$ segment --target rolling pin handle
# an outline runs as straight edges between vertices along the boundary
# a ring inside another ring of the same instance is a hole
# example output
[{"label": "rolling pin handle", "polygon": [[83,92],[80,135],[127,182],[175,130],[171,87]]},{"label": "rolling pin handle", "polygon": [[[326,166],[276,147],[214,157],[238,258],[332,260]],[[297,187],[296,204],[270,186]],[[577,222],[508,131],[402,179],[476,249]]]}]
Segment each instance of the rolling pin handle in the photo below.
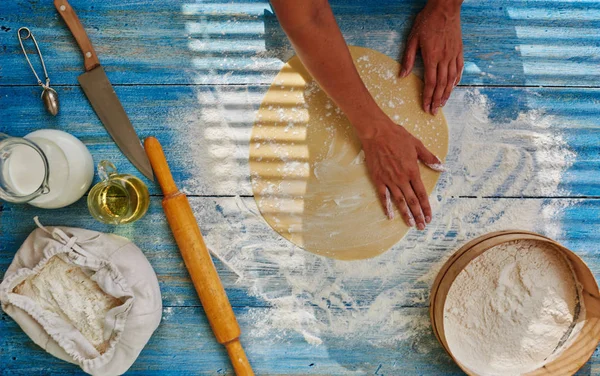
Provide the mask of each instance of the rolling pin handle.
[{"label": "rolling pin handle", "polygon": [[144,142],[146,153],[152,166],[153,170],[165,197],[171,196],[180,193],[175,183],[168,165],[161,145],[155,137],[147,137]]},{"label": "rolling pin handle", "polygon": [[228,353],[229,357],[234,369],[236,376],[254,376],[254,373],[238,338],[224,344]]}]

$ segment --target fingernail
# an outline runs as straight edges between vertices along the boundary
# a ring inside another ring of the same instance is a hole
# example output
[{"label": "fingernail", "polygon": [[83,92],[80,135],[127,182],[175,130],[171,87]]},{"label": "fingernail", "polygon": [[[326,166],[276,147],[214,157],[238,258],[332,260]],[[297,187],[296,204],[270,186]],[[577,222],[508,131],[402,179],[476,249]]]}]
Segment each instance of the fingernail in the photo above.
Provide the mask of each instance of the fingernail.
[{"label": "fingernail", "polygon": [[402,68],[400,72],[400,77],[403,78],[407,75],[407,72],[405,68]]},{"label": "fingernail", "polygon": [[436,115],[438,111],[438,107],[434,107],[432,111],[432,114],[435,116]]},{"label": "fingernail", "polygon": [[417,227],[418,229],[422,231],[423,230],[425,229],[425,225],[423,223],[419,223]]},{"label": "fingernail", "polygon": [[425,163],[429,168],[437,172],[446,172],[447,170],[445,166],[440,162],[440,163],[429,164]]},{"label": "fingernail", "polygon": [[424,107],[425,112],[428,113],[429,113],[431,108],[430,109],[430,104],[426,104]]},{"label": "fingernail", "polygon": [[448,100],[443,100],[441,104],[441,107],[444,107],[447,101]]},{"label": "fingernail", "polygon": [[411,213],[409,209],[408,213],[409,219],[408,223],[410,227],[415,227],[416,223],[413,215],[412,212]]},{"label": "fingernail", "polygon": [[426,223],[430,224],[429,223],[431,222],[431,218],[430,216],[426,216],[425,219]]}]

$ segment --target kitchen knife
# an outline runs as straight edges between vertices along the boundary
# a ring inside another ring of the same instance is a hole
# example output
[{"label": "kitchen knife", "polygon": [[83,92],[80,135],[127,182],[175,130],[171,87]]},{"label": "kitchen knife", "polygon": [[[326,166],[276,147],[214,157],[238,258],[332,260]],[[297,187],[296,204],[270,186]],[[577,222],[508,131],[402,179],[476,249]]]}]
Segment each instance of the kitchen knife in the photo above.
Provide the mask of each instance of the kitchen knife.
[{"label": "kitchen knife", "polygon": [[90,103],[106,129],[120,149],[136,168],[150,180],[154,180],[151,166],[143,147],[116,94],[101,65],[83,26],[67,0],[54,0],[54,5],[75,38],[84,56],[84,63],[86,72],[77,78]]}]

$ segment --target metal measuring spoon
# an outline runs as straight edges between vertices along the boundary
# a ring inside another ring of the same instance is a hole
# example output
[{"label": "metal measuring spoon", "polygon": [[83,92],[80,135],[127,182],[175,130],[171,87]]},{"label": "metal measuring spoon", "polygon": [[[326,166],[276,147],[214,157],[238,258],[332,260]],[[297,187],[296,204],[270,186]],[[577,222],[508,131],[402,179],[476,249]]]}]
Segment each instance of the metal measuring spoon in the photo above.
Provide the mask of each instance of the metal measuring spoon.
[{"label": "metal measuring spoon", "polygon": [[[50,81],[42,55],[36,40],[30,30],[26,27],[22,27],[17,30],[19,42],[25,57],[40,86],[42,86],[43,90],[41,97],[45,107],[48,112],[53,115],[57,115],[59,108],[59,101],[57,92],[49,86]],[[26,40],[31,38],[39,56],[45,77],[45,83],[42,82],[32,65],[23,44],[23,40]]]}]

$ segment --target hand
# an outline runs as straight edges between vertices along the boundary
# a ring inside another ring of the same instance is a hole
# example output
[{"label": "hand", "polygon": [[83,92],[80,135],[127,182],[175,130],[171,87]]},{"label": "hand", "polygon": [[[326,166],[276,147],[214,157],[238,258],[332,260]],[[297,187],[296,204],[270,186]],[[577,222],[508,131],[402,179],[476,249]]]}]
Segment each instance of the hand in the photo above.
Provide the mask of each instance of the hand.
[{"label": "hand", "polygon": [[439,0],[430,0],[426,6],[417,16],[407,42],[402,61],[401,77],[406,77],[413,69],[417,50],[420,49],[424,64],[424,73],[425,85],[423,93],[423,111],[436,115],[439,107],[444,106],[454,88],[460,81],[464,65],[462,39],[460,19],[460,3],[452,5],[448,0],[444,3]]},{"label": "hand", "polygon": [[430,223],[432,215],[427,193],[421,179],[417,161],[420,160],[429,167],[440,172],[444,170],[440,160],[425,147],[423,143],[401,126],[397,125],[388,118],[382,122],[369,127],[369,135],[359,135],[370,175],[378,193],[379,198],[389,219],[393,219],[394,213],[390,198],[396,204],[402,217],[407,224],[412,227],[416,225],[419,230],[425,229],[426,223]]}]

